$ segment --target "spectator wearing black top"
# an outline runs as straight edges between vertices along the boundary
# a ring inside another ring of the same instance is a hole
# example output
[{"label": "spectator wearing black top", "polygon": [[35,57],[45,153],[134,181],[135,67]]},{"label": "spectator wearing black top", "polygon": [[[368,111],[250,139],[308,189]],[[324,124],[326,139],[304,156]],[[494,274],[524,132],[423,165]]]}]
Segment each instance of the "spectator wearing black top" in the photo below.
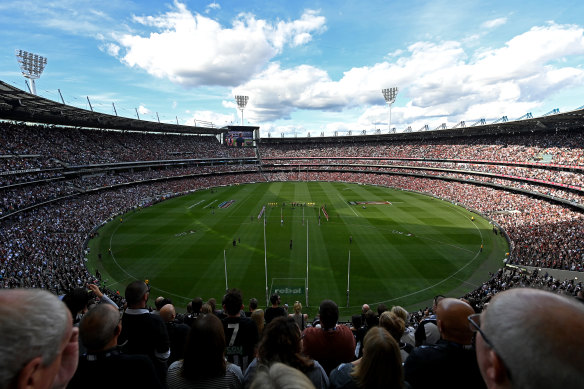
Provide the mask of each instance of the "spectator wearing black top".
[{"label": "spectator wearing black top", "polygon": [[281,301],[279,295],[275,293],[271,295],[270,300],[272,306],[267,308],[264,315],[266,325],[270,323],[274,318],[281,316],[286,316],[288,315],[285,309],[279,305]]},{"label": "spectator wearing black top", "polygon": [[224,301],[223,308],[227,315],[222,321],[227,345],[226,350],[226,356],[228,361],[238,365],[244,371],[253,359],[254,355],[255,346],[258,341],[258,331],[255,322],[241,314],[243,307],[243,298],[240,290],[234,288],[229,290],[222,301]]},{"label": "spectator wearing black top", "polygon": [[474,314],[472,307],[463,301],[452,298],[443,298],[438,304],[436,312],[437,324],[441,338],[436,344],[423,346],[414,349],[409,355],[404,364],[405,380],[411,385],[412,389],[422,388],[426,389],[437,385],[450,388],[486,388],[478,366],[474,348],[472,346],[473,333],[469,327],[468,316]]},{"label": "spectator wearing black top", "polygon": [[252,313],[256,310],[258,309],[258,300],[255,298],[251,298],[249,301],[249,311],[246,311],[245,313],[247,317],[251,317]]},{"label": "spectator wearing black top", "polygon": [[167,366],[166,363],[170,355],[170,344],[167,331],[164,323],[159,315],[152,315],[146,307],[149,295],[149,286],[142,281],[134,281],[128,285],[125,291],[125,296],[128,307],[123,315],[122,322],[122,330],[118,340],[118,344],[122,345],[125,353],[132,354],[141,354],[149,356],[156,368],[160,381],[165,383]]},{"label": "spectator wearing black top", "polygon": [[201,297],[197,297],[187,304],[187,314],[184,320],[185,324],[189,325],[187,326],[192,326],[193,322],[201,315],[201,310],[203,305],[203,301]]},{"label": "spectator wearing black top", "polygon": [[126,389],[131,387],[148,388],[163,388],[158,378],[152,361],[146,355],[129,355],[122,353],[117,345],[117,341],[121,331],[120,312],[111,304],[101,304],[89,310],[82,320],[80,326],[80,338],[88,352],[80,356],[79,364],[74,376],[70,382],[68,388],[98,389],[109,388],[122,388]]},{"label": "spectator wearing black top", "polygon": [[184,352],[184,348],[190,328],[189,326],[176,320],[176,311],[173,304],[165,304],[160,310],[160,316],[165,323],[169,337],[171,353],[167,362],[169,366],[175,361],[183,358]]}]

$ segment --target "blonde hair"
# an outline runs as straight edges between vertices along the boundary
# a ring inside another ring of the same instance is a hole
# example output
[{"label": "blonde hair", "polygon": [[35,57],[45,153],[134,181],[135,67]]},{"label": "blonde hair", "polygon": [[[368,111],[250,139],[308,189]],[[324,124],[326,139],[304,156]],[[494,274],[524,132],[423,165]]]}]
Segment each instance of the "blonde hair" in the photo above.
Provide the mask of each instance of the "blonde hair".
[{"label": "blonde hair", "polygon": [[253,311],[251,315],[251,319],[255,322],[258,330],[258,334],[261,339],[264,327],[264,313],[263,309],[257,309]]},{"label": "blonde hair", "polygon": [[394,313],[389,311],[386,311],[380,316],[379,321],[379,326],[384,328],[392,335],[395,340],[399,342],[400,339],[404,333],[405,329],[405,324],[403,320]]},{"label": "blonde hair", "polygon": [[269,368],[264,365],[259,366],[249,389],[315,389],[314,385],[306,375],[300,371],[294,368],[279,362],[274,362]]},{"label": "blonde hair", "polygon": [[402,319],[405,322],[403,323],[407,323],[409,313],[403,307],[399,306],[394,306],[391,308],[391,312],[392,312]]},{"label": "blonde hair", "polygon": [[297,300],[294,304],[294,311],[296,314],[300,314],[302,309],[302,304],[298,301]]}]

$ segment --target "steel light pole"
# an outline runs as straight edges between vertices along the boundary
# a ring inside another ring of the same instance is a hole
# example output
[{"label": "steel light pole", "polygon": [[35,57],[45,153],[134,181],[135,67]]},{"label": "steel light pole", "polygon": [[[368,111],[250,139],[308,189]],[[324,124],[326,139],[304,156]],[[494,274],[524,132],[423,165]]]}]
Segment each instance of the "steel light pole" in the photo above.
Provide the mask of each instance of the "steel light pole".
[{"label": "steel light pole", "polygon": [[34,80],[40,77],[47,63],[46,57],[41,56],[37,54],[30,53],[26,51],[20,50],[16,50],[15,53],[22,73],[24,77],[31,80],[30,85],[31,83],[30,90],[32,94],[36,95],[36,88]]},{"label": "steel light pole", "polygon": [[243,114],[243,112],[248,102],[249,98],[250,97],[246,96],[236,95],[235,98],[238,107],[241,111],[242,118],[241,120],[242,126],[244,125]]},{"label": "steel light pole", "polygon": [[391,133],[391,107],[392,105],[395,101],[399,88],[397,87],[391,87],[393,88],[388,88],[382,89],[382,93],[386,102],[387,103],[389,107],[388,128],[388,132]]}]

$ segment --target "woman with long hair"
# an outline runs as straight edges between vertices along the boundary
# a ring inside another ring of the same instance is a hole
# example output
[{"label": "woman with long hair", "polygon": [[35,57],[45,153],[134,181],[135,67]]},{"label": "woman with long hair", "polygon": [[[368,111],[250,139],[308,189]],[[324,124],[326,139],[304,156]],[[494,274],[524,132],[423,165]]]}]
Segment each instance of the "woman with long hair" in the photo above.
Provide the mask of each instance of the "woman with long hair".
[{"label": "woman with long hair", "polygon": [[297,300],[294,304],[293,309],[294,309],[294,313],[288,315],[293,318],[300,329],[302,331],[306,328],[306,324],[308,319],[308,315],[302,313],[302,304],[298,301]]},{"label": "woman with long hair", "polygon": [[256,324],[258,331],[258,339],[261,339],[264,328],[264,321],[265,323],[264,317],[264,313],[263,309],[255,309],[251,314],[251,318]]},{"label": "woman with long hair", "polygon": [[244,384],[246,388],[250,385],[259,366],[270,366],[276,362],[281,362],[302,372],[307,376],[317,389],[323,389],[328,388],[329,383],[327,375],[321,365],[316,361],[312,360],[301,353],[301,332],[293,318],[282,316],[274,319],[265,327],[262,338],[259,343],[258,347],[257,356],[250,364],[245,373],[244,380]]},{"label": "woman with long hair", "polygon": [[390,311],[386,311],[382,313],[379,319],[379,326],[386,329],[394,338],[398,343],[400,350],[402,361],[405,361],[410,353],[413,351],[414,347],[407,343],[400,341],[405,331],[405,324],[403,320],[394,313]]},{"label": "woman with long hair", "polygon": [[184,359],[172,363],[168,370],[167,383],[169,389],[196,388],[223,388],[238,389],[242,388],[243,376],[241,370],[237,365],[226,362],[225,355],[226,340],[222,322],[213,314],[207,314],[195,320],[191,329],[185,346]]},{"label": "woman with long hair", "polygon": [[340,365],[331,372],[330,381],[330,389],[374,389],[378,388],[393,389],[402,389],[404,386],[402,364],[399,346],[391,334],[383,328],[379,327],[374,327],[369,330],[364,338],[363,357],[358,360],[351,363],[345,363]]}]

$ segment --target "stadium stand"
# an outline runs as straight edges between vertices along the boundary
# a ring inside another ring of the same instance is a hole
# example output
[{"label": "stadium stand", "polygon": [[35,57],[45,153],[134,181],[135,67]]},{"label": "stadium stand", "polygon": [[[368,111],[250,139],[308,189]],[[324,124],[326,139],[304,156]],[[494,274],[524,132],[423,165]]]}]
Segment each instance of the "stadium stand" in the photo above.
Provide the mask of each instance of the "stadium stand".
[{"label": "stadium stand", "polygon": [[[478,288],[463,296],[478,313],[501,291],[519,287],[530,287],[570,296],[582,295],[582,283],[574,279],[560,280],[552,275],[553,270],[584,271],[584,137],[581,111],[544,119],[501,124],[478,130],[461,129],[407,134],[305,139],[262,139],[255,148],[226,148],[216,139],[217,132],[199,133],[178,125],[174,134],[167,124],[161,134],[139,121],[131,121],[122,129],[122,122],[111,122],[111,128],[81,128],[71,119],[60,117],[52,124],[48,112],[39,112],[40,124],[24,124],[35,115],[15,118],[2,110],[4,121],[0,121],[0,288],[43,288],[61,296],[79,286],[100,282],[100,274],[89,274],[84,263],[86,244],[100,225],[125,212],[199,189],[223,185],[268,181],[337,181],[378,185],[425,193],[460,205],[486,216],[508,238],[511,248],[507,263]],[[427,311],[422,308],[410,314],[406,327],[415,328]],[[121,307],[124,302],[119,291],[103,290]]]}]

